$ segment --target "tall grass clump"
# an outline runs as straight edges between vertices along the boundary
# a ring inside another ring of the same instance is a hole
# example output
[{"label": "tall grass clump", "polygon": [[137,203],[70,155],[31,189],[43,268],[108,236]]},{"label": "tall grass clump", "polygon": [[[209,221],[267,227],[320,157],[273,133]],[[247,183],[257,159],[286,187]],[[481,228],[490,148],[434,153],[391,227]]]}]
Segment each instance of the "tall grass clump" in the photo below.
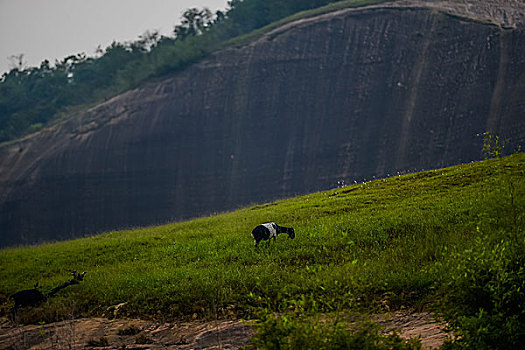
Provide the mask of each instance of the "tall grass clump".
[{"label": "tall grass clump", "polygon": [[525,258],[523,240],[517,241],[508,237],[498,237],[494,235],[480,233],[469,249],[456,249],[447,254],[446,267],[449,271],[449,281],[442,285],[442,298],[438,299],[439,311],[454,332],[454,339],[447,342],[444,349],[516,349],[520,345],[525,344]]},{"label": "tall grass clump", "polygon": [[328,349],[335,350],[339,349],[343,350],[415,350],[422,349],[420,340],[415,338],[407,341],[394,332],[389,334],[381,334],[378,325],[370,322],[362,322],[352,328],[341,322],[322,321],[317,316],[297,315],[277,315],[266,312],[259,315],[258,321],[255,327],[256,333],[251,339],[250,344],[258,349],[277,350],[285,350],[302,349],[307,350]]}]

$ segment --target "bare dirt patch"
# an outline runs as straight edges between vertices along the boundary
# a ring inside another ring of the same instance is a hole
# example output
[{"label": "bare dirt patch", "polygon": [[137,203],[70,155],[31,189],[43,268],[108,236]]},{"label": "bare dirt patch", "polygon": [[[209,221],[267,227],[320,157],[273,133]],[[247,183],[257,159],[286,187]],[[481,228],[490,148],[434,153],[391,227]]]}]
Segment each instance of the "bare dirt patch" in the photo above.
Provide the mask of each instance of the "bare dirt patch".
[{"label": "bare dirt patch", "polygon": [[[240,320],[232,320],[205,322],[196,321],[192,322],[172,323],[131,319],[84,318],[62,321],[50,324],[26,325],[16,325],[6,319],[2,320],[0,327],[0,349],[44,349],[178,349],[239,349],[249,346],[249,339],[254,333],[248,322],[244,322]],[[382,315],[373,315],[372,320],[379,323],[385,328],[385,332],[396,330],[404,338],[420,337],[425,349],[440,347],[446,335],[443,330],[444,325],[435,321],[429,313],[394,312]]]},{"label": "bare dirt patch", "polygon": [[5,320],[0,327],[0,349],[135,349],[211,349],[215,348],[230,349],[236,349],[244,347],[253,333],[249,325],[238,320],[234,321],[169,323],[131,319],[84,318],[40,325],[17,325]]},{"label": "bare dirt patch", "polygon": [[435,319],[430,313],[420,312],[422,313],[416,313],[399,311],[379,316],[377,318],[373,317],[372,320],[382,325],[387,332],[396,330],[400,335],[402,337],[407,339],[420,337],[424,349],[432,349],[437,348],[442,345],[447,334],[444,332],[445,324],[437,321]]}]

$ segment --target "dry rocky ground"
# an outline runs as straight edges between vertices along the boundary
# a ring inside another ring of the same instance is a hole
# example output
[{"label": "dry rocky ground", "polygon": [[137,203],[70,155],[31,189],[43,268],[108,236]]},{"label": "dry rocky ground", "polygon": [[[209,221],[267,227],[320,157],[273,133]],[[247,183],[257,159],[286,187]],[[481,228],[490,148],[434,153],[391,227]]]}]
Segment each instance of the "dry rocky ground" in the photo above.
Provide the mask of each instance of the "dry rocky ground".
[{"label": "dry rocky ground", "polygon": [[[49,324],[25,325],[16,325],[4,318],[1,322],[0,329],[0,349],[103,349],[241,349],[249,345],[249,339],[254,333],[248,322],[237,320],[202,322],[167,323],[163,322],[128,319],[85,318],[68,320]],[[380,323],[386,331],[395,329],[404,337],[421,337],[422,342],[425,349],[432,349],[440,346],[445,338],[444,325],[435,321],[429,313],[419,313],[401,311],[372,317],[373,320]]]}]

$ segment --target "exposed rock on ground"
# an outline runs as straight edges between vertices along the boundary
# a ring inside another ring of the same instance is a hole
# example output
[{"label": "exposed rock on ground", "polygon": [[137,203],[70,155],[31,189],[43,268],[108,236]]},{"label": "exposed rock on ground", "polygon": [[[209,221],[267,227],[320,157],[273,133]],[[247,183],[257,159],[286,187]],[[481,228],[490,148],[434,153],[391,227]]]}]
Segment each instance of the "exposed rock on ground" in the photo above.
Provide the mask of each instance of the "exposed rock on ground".
[{"label": "exposed rock on ground", "polygon": [[[0,350],[15,349],[122,349],[180,349],[184,350],[195,349],[240,349],[249,344],[249,338],[254,334],[248,322],[234,321],[200,322],[168,323],[140,320],[91,318],[92,319],[77,319],[42,325],[24,325],[14,326],[4,319],[0,327]],[[384,315],[376,316],[371,318],[385,327],[385,332],[395,329],[404,337],[421,337],[425,350],[440,346],[446,336],[442,329],[444,325],[436,322],[429,313],[417,313],[397,312]]]}]

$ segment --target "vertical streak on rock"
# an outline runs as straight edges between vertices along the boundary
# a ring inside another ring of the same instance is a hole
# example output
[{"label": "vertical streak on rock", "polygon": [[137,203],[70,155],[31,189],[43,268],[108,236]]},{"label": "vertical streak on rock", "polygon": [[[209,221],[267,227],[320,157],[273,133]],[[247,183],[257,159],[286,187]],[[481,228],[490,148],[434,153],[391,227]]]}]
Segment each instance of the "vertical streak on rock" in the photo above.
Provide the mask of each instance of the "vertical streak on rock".
[{"label": "vertical streak on rock", "polygon": [[409,143],[410,128],[416,105],[422,74],[426,69],[428,60],[427,55],[428,49],[433,39],[436,26],[436,18],[440,16],[436,14],[432,16],[429,16],[430,26],[422,46],[419,58],[415,60],[416,64],[412,72],[411,78],[408,82],[409,86],[408,97],[406,109],[402,123],[401,131],[399,137],[399,141],[395,166],[395,168],[404,168],[408,143]]},{"label": "vertical streak on rock", "polygon": [[508,52],[509,48],[508,41],[508,37],[505,31],[502,31],[500,37],[500,53],[499,64],[496,83],[495,84],[491,100],[489,116],[488,117],[485,130],[493,132],[499,129],[499,125],[502,118],[503,108],[502,99],[503,101],[504,95],[505,85],[507,77],[507,70],[509,59]]},{"label": "vertical streak on rock", "polygon": [[246,160],[243,157],[242,151],[243,147],[242,143],[244,124],[242,121],[250,117],[245,114],[248,112],[249,96],[251,92],[249,90],[249,80],[253,54],[255,53],[253,45],[243,57],[247,58],[246,62],[240,62],[234,83],[235,87],[233,90],[233,105],[230,111],[231,115],[227,118],[230,120],[231,136],[230,144],[231,150],[231,170],[229,180],[225,183],[229,186],[227,203],[236,203],[238,191],[240,187],[240,182],[242,178],[242,164],[246,164]]},{"label": "vertical streak on rock", "polygon": [[[353,177],[353,169],[356,163],[356,156],[359,152],[359,144],[355,140],[357,133],[357,123],[361,111],[355,102],[352,95],[355,91],[349,90],[345,99],[346,107],[349,117],[348,125],[345,131],[348,133],[347,142],[341,146],[341,156],[342,162],[340,170],[339,178],[346,178]],[[345,20],[343,29],[345,33],[344,36],[347,40],[343,54],[341,69],[337,77],[341,80],[342,89],[349,86],[347,80],[356,81],[356,75],[353,71],[352,67],[355,63],[357,54],[357,49],[359,42],[358,37],[358,33],[354,26],[352,21]]]},{"label": "vertical streak on rock", "polygon": [[293,187],[292,181],[294,177],[294,162],[295,150],[296,138],[295,133],[292,129],[292,135],[288,141],[288,145],[286,150],[284,166],[283,167],[283,174],[281,188],[284,194],[289,194]]}]

